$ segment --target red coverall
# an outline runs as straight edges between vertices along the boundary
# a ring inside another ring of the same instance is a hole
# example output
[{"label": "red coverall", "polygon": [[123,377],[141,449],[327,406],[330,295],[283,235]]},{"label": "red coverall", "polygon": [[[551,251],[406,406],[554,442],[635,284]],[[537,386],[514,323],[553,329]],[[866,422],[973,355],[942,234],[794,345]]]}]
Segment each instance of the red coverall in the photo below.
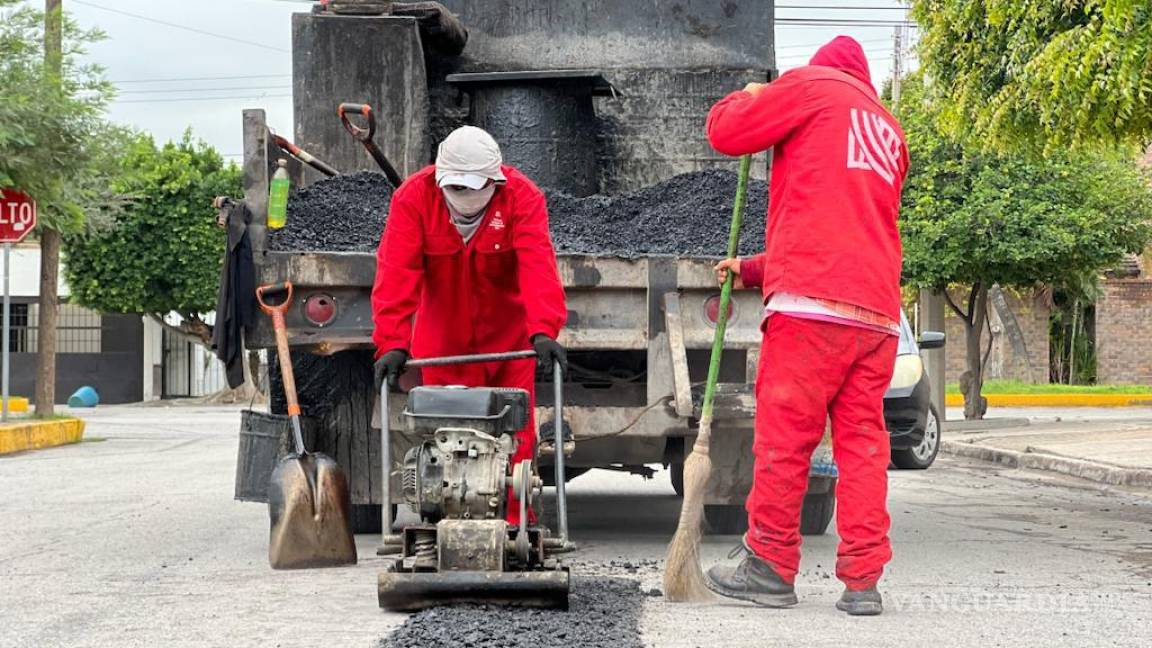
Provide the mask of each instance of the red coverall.
[{"label": "red coverall", "polygon": [[[549,233],[547,210],[542,192],[524,175],[512,167],[502,166],[507,182],[497,188],[477,232],[466,245],[452,221],[435,178],[435,168],[431,165],[411,176],[394,194],[377,258],[377,272],[372,294],[377,357],[393,349],[407,349],[416,358],[522,350],[530,348],[530,337],[540,333],[555,339],[567,318],[565,298]],[[422,370],[424,384],[508,387],[527,389],[531,400],[528,424],[516,434],[515,463],[534,457],[536,438],[534,415],[535,360],[529,360],[429,368]],[[507,519],[512,524],[519,524],[518,502],[511,499]]]},{"label": "red coverall", "polygon": [[[777,292],[850,304],[895,320],[899,319],[901,251],[897,222],[902,183],[909,165],[904,135],[896,119],[882,105],[871,85],[865,54],[856,41],[841,36],[822,48],[807,66],[787,72],[756,95],[738,90],[716,104],[708,116],[707,135],[716,150],[732,156],[774,149],[765,253],[742,261],[740,277],[747,288],[760,287],[766,301]],[[756,389],[754,485],[747,502],[750,526],[745,543],[787,582],[794,582],[800,559],[799,517],[806,488],[811,454],[822,439],[827,416],[831,417],[835,460],[839,468],[837,524],[840,537],[836,575],[853,591],[875,585],[891,555],[886,501],[889,440],[883,417],[883,395],[891,379],[898,338],[875,330],[775,313],[766,319]]]}]

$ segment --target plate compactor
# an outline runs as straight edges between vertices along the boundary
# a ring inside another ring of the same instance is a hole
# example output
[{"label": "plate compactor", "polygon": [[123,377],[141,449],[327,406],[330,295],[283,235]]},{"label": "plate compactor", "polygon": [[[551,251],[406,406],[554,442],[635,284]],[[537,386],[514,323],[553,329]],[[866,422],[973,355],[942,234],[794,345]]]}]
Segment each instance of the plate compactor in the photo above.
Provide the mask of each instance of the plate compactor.
[{"label": "plate compactor", "polygon": [[[403,419],[407,434],[417,442],[405,455],[399,469],[404,503],[421,518],[419,523],[405,526],[394,535],[391,502],[393,456],[388,429],[388,387],[386,381],[380,393],[381,440],[383,473],[383,543],[378,553],[393,558],[378,578],[379,605],[388,610],[411,611],[437,606],[466,603],[568,609],[569,572],[556,556],[574,550],[568,539],[564,471],[565,442],[554,443],[557,534],[529,520],[528,509],[540,512],[543,483],[530,459],[512,466],[516,433],[529,421],[529,393],[521,389],[477,387],[417,387],[409,392]],[[411,360],[408,368],[503,361],[536,357],[532,351]],[[555,421],[562,421],[562,370],[557,362],[554,373]],[[522,523],[515,527],[504,520],[514,492]]]}]

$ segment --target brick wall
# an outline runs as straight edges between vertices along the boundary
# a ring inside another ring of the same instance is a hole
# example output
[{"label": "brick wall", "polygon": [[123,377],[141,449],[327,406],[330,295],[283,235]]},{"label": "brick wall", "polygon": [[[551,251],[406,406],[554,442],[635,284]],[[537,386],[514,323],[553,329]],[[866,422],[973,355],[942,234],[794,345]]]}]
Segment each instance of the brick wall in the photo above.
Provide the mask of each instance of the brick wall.
[{"label": "brick wall", "polygon": [[[1008,379],[1047,384],[1049,376],[1049,353],[1048,336],[1050,309],[1036,293],[1019,294],[1005,290],[1005,297],[1009,309],[1015,317],[1020,327],[1027,352],[1027,359],[1014,348],[1005,332],[1004,327],[990,300],[989,309],[993,333],[992,349],[986,369],[986,379]],[[948,338],[946,349],[946,380],[954,383],[965,369],[966,348],[963,326],[960,320],[950,308],[946,308],[946,331]],[[954,300],[960,305],[969,293],[965,290],[951,293]],[[987,349],[988,333],[986,328],[981,339],[981,349]]]},{"label": "brick wall", "polygon": [[1096,315],[1097,371],[1099,383],[1152,384],[1152,346],[1147,341],[1152,338],[1152,279],[1110,279],[1101,282],[1102,293],[1097,302]]}]

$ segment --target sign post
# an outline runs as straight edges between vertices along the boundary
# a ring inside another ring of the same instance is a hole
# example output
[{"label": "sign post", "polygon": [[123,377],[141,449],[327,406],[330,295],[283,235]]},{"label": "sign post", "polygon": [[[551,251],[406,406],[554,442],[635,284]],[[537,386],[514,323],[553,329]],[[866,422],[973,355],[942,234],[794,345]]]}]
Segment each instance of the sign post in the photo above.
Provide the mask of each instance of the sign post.
[{"label": "sign post", "polygon": [[0,421],[7,421],[9,412],[10,382],[10,337],[11,323],[9,282],[10,278],[10,255],[13,244],[18,243],[34,229],[37,221],[36,203],[25,193],[10,189],[0,189],[0,241],[3,245],[3,280],[2,366],[0,370],[0,399],[2,403],[0,413]]}]

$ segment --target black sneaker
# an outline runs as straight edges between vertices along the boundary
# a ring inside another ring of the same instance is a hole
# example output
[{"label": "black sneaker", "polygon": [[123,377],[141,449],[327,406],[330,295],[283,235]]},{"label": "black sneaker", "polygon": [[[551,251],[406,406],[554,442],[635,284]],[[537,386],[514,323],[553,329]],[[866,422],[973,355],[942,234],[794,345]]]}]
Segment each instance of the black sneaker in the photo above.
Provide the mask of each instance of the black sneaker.
[{"label": "black sneaker", "polygon": [[706,584],[709,589],[722,596],[748,601],[767,607],[780,608],[796,605],[798,601],[793,585],[786,583],[769,564],[757,556],[743,542],[729,554],[729,559],[734,559],[745,553],[743,560],[736,566],[717,565],[708,570],[706,577]]},{"label": "black sneaker", "polygon": [[846,589],[836,604],[836,608],[853,616],[872,616],[879,615],[883,612],[882,597],[874,586],[865,590],[855,591]]}]

